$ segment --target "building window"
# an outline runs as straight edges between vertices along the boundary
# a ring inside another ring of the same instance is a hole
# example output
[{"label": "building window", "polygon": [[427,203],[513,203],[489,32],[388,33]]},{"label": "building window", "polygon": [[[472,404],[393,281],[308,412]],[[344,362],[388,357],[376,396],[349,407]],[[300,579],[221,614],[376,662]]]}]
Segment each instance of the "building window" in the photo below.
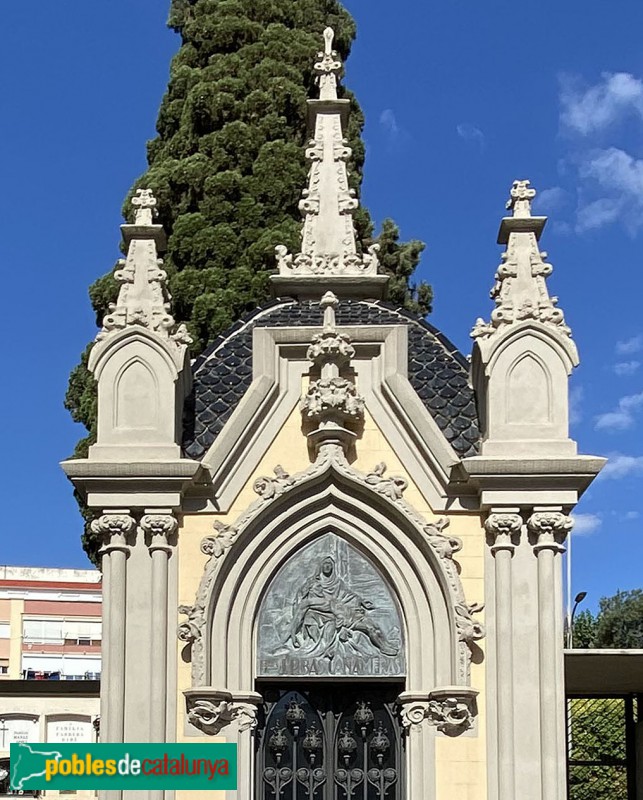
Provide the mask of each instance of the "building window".
[{"label": "building window", "polygon": [[10,638],[10,623],[7,621],[0,621],[0,639],[6,639]]}]

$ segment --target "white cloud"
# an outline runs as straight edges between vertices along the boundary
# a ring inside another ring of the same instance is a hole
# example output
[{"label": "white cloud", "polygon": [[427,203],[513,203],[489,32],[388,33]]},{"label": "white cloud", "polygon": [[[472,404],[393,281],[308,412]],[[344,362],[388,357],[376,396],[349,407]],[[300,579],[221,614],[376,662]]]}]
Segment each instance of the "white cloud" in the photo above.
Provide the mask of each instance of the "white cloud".
[{"label": "white cloud", "polygon": [[599,478],[616,479],[620,479],[632,475],[643,474],[643,456],[629,456],[618,453],[610,456],[607,463],[599,474]]},{"label": "white cloud", "polygon": [[591,152],[586,160],[580,166],[580,174],[582,178],[590,178],[596,180],[602,188],[616,191],[625,196],[630,195],[637,200],[643,192],[643,160],[634,158],[628,153],[614,146],[610,148]]},{"label": "white cloud", "polygon": [[617,354],[624,355],[629,355],[643,351],[643,335],[638,335],[626,340],[617,342],[616,349]]},{"label": "white cloud", "polygon": [[392,109],[388,108],[382,111],[379,119],[380,123],[389,136],[394,139],[400,135],[401,129],[397,121],[395,114]]},{"label": "white cloud", "polygon": [[617,220],[621,212],[622,206],[622,201],[617,199],[609,198],[600,198],[578,209],[575,229],[577,233],[581,233],[602,227]]},{"label": "white cloud", "polygon": [[634,374],[638,370],[640,366],[640,362],[635,360],[624,362],[619,362],[614,365],[614,371],[616,375],[621,376],[628,376]]},{"label": "white cloud", "polygon": [[616,222],[621,222],[631,235],[635,235],[643,226],[643,160],[625,150],[615,146],[590,149],[590,142],[597,143],[591,136],[603,133],[619,122],[635,117],[639,125],[643,125],[643,80],[629,73],[604,73],[594,85],[585,85],[578,77],[562,76],[560,80],[560,114],[561,130],[575,138],[574,149],[563,162],[569,178],[577,177],[579,202],[576,211],[575,232],[580,234],[599,229]]},{"label": "white cloud", "polygon": [[577,535],[587,535],[595,532],[602,526],[602,520],[600,515],[591,513],[579,513],[571,515],[574,522],[573,533]]},{"label": "white cloud", "polygon": [[476,126],[470,123],[461,123],[456,126],[456,130],[459,137],[466,141],[474,142],[480,149],[482,151],[485,145],[485,136],[482,130]]},{"label": "white cloud", "polygon": [[536,212],[545,214],[558,211],[566,205],[569,199],[569,193],[561,187],[555,186],[543,190],[539,192],[534,200],[533,207]]},{"label": "white cloud", "polygon": [[636,520],[640,518],[640,512],[636,511],[629,511],[624,514],[623,519],[626,521],[631,521]]},{"label": "white cloud", "polygon": [[603,130],[627,114],[635,113],[643,119],[643,82],[629,73],[604,73],[598,83],[590,87],[583,86],[577,78],[565,75],[560,78],[561,90],[560,94],[561,110],[560,118],[563,129],[584,136]]},{"label": "white cloud", "polygon": [[619,430],[624,430],[632,427],[635,421],[634,415],[643,408],[643,391],[641,393],[622,397],[618,402],[617,407],[613,411],[602,414],[597,417],[595,427],[596,429]]}]

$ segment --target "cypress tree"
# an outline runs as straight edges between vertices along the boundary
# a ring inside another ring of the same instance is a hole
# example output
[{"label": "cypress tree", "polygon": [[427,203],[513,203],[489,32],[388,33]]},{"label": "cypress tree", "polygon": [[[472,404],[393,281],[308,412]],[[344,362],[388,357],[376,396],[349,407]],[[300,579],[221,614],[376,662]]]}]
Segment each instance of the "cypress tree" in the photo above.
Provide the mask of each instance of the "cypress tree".
[{"label": "cypress tree", "polygon": [[[297,253],[300,244],[301,218],[298,205],[308,172],[303,151],[308,137],[306,129],[306,98],[314,96],[313,60],[322,43],[321,33],[328,24],[335,30],[334,47],[345,62],[356,34],[354,21],[337,0],[172,0],[168,25],[181,35],[182,46],[172,61],[169,84],[158,115],[156,138],[147,144],[148,170],[136,181],[125,201],[122,214],[131,222],[130,200],[137,188],[151,188],[158,201],[158,219],[168,234],[168,249],[164,256],[175,319],[186,322],[194,342],[191,349],[196,356],[212,339],[246,311],[269,298],[269,274],[275,270],[274,247],[280,243]],[[390,276],[389,300],[423,315],[429,312],[432,294],[429,285],[410,283],[424,245],[417,241],[400,243],[397,225],[386,219],[379,237],[381,266]],[[83,423],[90,433],[76,446],[75,457],[85,457],[96,433],[96,386],[86,367],[90,344],[71,374],[65,404],[75,421]],[[352,101],[347,139],[353,155],[349,164],[351,186],[359,192],[364,158],[362,111],[350,92],[342,88],[342,95]],[[88,292],[99,324],[119,292],[111,271],[94,283]],[[364,248],[373,241],[373,225],[368,212],[362,205],[355,216],[357,242]],[[95,543],[86,525],[84,545],[91,558],[95,555]],[[90,513],[80,505],[86,520]]]}]

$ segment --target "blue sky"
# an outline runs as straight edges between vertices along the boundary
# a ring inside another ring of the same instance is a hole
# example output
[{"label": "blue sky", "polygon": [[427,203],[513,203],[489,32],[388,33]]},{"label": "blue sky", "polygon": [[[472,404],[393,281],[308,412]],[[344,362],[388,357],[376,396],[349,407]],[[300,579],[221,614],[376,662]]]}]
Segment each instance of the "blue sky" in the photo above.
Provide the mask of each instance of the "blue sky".
[{"label": "blue sky", "polygon": [[[590,608],[600,596],[641,585],[643,554],[643,229],[643,4],[638,0],[620,0],[617,13],[607,13],[604,0],[544,0],[536,6],[496,0],[447,2],[347,0],[358,24],[358,39],[347,67],[346,83],[355,91],[366,114],[367,159],[363,198],[377,221],[392,215],[405,235],[427,242],[419,274],[433,284],[436,297],[432,320],[467,353],[472,322],[490,312],[489,292],[501,250],[494,242],[512,179],[527,177],[540,192],[537,210],[551,217],[542,241],[555,271],[549,283],[573,330],[583,360],[572,381],[573,434],[583,452],[614,457],[580,504],[574,551],[574,590],[587,589]],[[178,38],[164,27],[168,4],[163,0],[111,0],[107,2],[24,0],[4,7],[0,44],[0,144],[0,207],[5,389],[0,396],[5,456],[1,486],[3,526],[0,563],[83,566],[87,563],[79,544],[81,525],[70,488],[57,463],[71,452],[80,433],[62,406],[68,373],[96,329],[86,288],[118,258],[120,206],[131,183],[145,168],[145,141],[153,136],[156,115]]]}]

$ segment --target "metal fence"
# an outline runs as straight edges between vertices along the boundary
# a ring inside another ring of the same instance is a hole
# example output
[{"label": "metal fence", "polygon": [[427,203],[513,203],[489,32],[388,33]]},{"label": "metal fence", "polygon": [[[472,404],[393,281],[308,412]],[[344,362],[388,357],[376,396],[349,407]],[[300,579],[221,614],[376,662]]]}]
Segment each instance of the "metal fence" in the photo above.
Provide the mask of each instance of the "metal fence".
[{"label": "metal fence", "polygon": [[635,733],[634,727],[640,712],[640,698],[629,696],[592,697],[567,697],[568,800],[636,800]]}]

